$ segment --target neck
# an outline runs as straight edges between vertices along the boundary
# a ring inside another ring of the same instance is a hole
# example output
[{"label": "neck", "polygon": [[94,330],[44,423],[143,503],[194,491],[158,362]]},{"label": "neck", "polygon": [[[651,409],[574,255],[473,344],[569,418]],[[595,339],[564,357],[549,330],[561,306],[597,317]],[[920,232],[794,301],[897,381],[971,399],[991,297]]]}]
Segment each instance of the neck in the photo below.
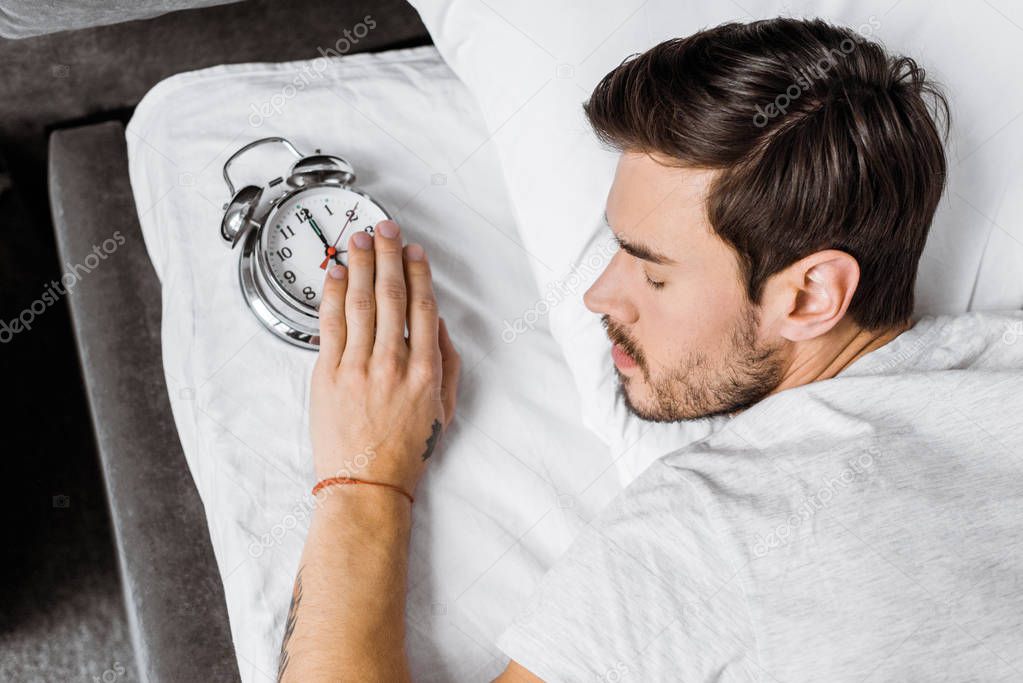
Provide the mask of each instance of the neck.
[{"label": "neck", "polygon": [[913,323],[909,321],[895,326],[874,330],[864,330],[852,322],[844,320],[824,336],[808,342],[796,344],[788,363],[782,380],[772,393],[777,393],[786,389],[832,378],[858,359],[888,343],[911,327]]}]

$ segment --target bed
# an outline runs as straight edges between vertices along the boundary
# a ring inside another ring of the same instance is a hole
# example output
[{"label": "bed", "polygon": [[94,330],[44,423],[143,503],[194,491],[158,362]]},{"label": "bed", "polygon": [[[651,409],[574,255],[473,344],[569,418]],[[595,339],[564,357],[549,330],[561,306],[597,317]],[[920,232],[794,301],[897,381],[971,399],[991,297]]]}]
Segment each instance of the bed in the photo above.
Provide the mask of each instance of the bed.
[{"label": "bed", "polygon": [[[651,426],[631,419],[613,397],[613,378],[600,325],[578,300],[611,254],[599,217],[614,158],[589,138],[577,107],[598,77],[631,50],[729,18],[743,18],[735,8],[712,10],[691,3],[620,3],[590,22],[581,6],[542,11],[525,3],[500,15],[487,5],[415,2],[438,47],[277,64],[232,65],[181,74],[159,84],[143,99],[126,131],[131,187],[147,251],[161,285],[163,374],[182,450],[202,502],[242,680],[271,680],[292,582],[310,513],[311,460],[307,432],[307,379],[314,356],[267,335],[246,309],[235,280],[237,254],[221,245],[217,231],[227,194],[220,167],[235,150],[255,138],[284,135],[300,148],[341,154],[355,165],[362,185],[390,210],[410,239],[424,243],[433,260],[440,306],[464,359],[459,413],[420,489],[413,539],[408,608],[409,652],[416,680],[484,680],[506,665],[493,643],[537,581],[598,509],[653,459],[708,433],[714,422]],[[1019,181],[1019,136],[1009,105],[967,79],[978,64],[931,55],[949,84],[968,94],[954,103],[964,119],[953,137],[954,175],[921,267],[918,313],[1021,306],[1023,298]],[[878,19],[878,35],[917,51],[921,36],[937,39],[958,30],[1007,30],[999,17],[946,17],[926,20],[925,5],[907,1],[897,7],[818,3],[797,9],[764,1],[746,9],[762,16],[818,9],[850,24]],[[253,183],[265,180],[280,161],[268,156],[250,170]],[[1016,49],[1001,43],[980,61],[994,69]]]},{"label": "bed", "polygon": [[[460,409],[418,493],[409,584],[409,654],[418,680],[475,680],[494,675],[505,665],[493,642],[542,574],[588,520],[621,486],[607,446],[579,423],[579,396],[542,316],[519,338],[502,337],[504,323],[527,315],[541,298],[529,263],[544,264],[521,245],[510,216],[497,163],[474,102],[432,47],[297,63],[219,67],[169,78],[145,96],[126,130],[131,181],[148,252],[161,282],[163,362],[171,406],[184,452],[206,512],[213,549],[222,580],[242,680],[272,679],[290,591],[311,510],[311,455],[307,432],[307,381],[315,354],[285,344],[265,331],[247,309],[237,285],[237,253],[221,244],[218,227],[228,192],[220,172],[229,154],[256,137],[285,136],[302,150],[320,149],[342,155],[355,166],[361,188],[371,193],[432,256],[440,306],[463,357]],[[256,182],[288,161],[271,149],[263,158],[231,169],[238,182]],[[271,117],[252,118],[253,106],[284,92],[290,93]],[[302,89],[284,89],[304,72],[310,80]]]}]

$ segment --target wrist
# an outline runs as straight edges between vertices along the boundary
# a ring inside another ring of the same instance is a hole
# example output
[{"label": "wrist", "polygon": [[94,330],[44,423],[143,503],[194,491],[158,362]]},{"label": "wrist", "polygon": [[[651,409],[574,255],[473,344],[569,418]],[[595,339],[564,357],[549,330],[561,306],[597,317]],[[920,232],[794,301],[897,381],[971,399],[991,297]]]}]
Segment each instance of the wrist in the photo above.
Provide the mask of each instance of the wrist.
[{"label": "wrist", "polygon": [[315,495],[314,520],[318,518],[329,524],[342,524],[353,525],[372,530],[380,530],[410,526],[411,514],[411,504],[408,498],[396,491],[387,487],[363,484],[339,484],[324,487]]},{"label": "wrist", "polygon": [[[331,478],[352,478],[394,486],[412,496],[425,467],[425,462],[409,454],[391,449],[381,450],[374,448],[367,448],[354,455],[330,452],[329,457],[318,457],[314,446],[314,471],[318,483]],[[407,464],[411,459],[415,464],[411,468]]]}]

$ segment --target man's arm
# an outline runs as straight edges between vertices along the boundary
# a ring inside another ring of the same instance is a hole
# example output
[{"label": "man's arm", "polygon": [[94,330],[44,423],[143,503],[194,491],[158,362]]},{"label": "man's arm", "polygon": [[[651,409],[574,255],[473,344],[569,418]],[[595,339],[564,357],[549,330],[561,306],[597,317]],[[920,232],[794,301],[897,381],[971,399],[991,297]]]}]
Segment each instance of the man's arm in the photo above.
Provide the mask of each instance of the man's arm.
[{"label": "man's arm", "polygon": [[[296,579],[284,633],[278,678],[282,681],[354,680],[395,682],[411,680],[405,649],[405,602],[412,506],[402,491],[411,495],[455,409],[460,360],[437,313],[429,267],[422,249],[412,244],[403,250],[396,223],[380,222],[371,242],[366,234],[349,242],[349,269],[334,268],[326,280],[320,311],[320,352],[311,382],[310,421],[317,481],[343,476],[386,485],[350,484],[329,486],[320,490]],[[513,662],[499,680],[509,683],[539,681]]]},{"label": "man's arm", "polygon": [[[410,505],[399,495],[381,488],[352,486],[337,489],[322,502],[314,517],[296,580],[283,643],[279,675],[287,681],[292,673],[295,680],[346,680],[398,682],[411,680],[404,650],[404,616],[409,532],[411,525]],[[544,683],[540,679],[513,661],[494,683]],[[291,664],[292,660],[310,665]]]},{"label": "man's arm", "polygon": [[321,490],[296,579],[282,647],[279,675],[281,680],[303,680],[410,681],[404,648],[406,576],[411,519],[410,502],[395,491],[373,486],[347,485]]},{"label": "man's arm", "polygon": [[536,676],[520,665],[516,661],[511,661],[505,671],[495,679],[493,683],[544,683],[542,679]]},{"label": "man's arm", "polygon": [[320,350],[311,380],[310,422],[316,480],[347,477],[377,484],[337,484],[320,489],[296,580],[282,645],[279,679],[284,681],[349,680],[409,681],[404,645],[404,613],[411,517],[410,497],[444,428],[453,417],[459,368],[458,356],[437,313],[429,266],[422,248],[412,244],[403,249],[397,224],[387,220],[378,224],[375,237],[358,232],[349,242],[349,268],[334,267],[326,277],[320,311]]}]

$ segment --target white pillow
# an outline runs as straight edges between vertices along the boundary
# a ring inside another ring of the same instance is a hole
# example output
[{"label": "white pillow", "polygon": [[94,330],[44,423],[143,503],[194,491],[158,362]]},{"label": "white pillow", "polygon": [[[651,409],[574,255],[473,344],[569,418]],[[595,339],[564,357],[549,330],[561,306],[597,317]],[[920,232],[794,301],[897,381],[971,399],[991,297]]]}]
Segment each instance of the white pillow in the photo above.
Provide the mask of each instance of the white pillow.
[{"label": "white pillow", "polygon": [[[305,153],[317,148],[344,155],[355,167],[359,184],[394,214],[409,241],[422,242],[430,255],[439,305],[463,360],[458,412],[418,490],[411,546],[408,606],[408,650],[416,681],[480,680],[498,674],[507,660],[492,644],[547,569],[619,487],[604,446],[575,420],[576,393],[559,351],[543,324],[517,344],[503,343],[501,322],[533,309],[538,298],[524,251],[517,245],[498,164],[471,96],[431,46],[417,49],[276,64],[232,64],[173,76],[154,87],[138,106],[127,130],[130,177],[145,242],[162,286],[162,354],[171,404],[186,459],[204,505],[214,551],[222,577],[234,643],[243,681],[273,680],[291,590],[313,505],[309,492],[313,479],[307,417],[308,378],[316,354],[287,345],[262,328],[245,305],[238,283],[237,254],[220,243],[219,226],[227,190],[220,173],[225,160],[244,143],[263,136],[287,136]],[[231,170],[236,183],[262,183],[286,170],[294,159],[269,146],[241,159]]]},{"label": "white pillow", "polygon": [[711,428],[702,422],[671,426],[643,424],[629,418],[614,397],[607,342],[596,317],[583,309],[578,300],[595,273],[585,267],[589,281],[569,287],[560,282],[577,262],[599,265],[607,257],[589,258],[586,251],[604,246],[607,233],[600,219],[616,156],[599,148],[580,107],[601,77],[627,56],[665,40],[725,22],[786,15],[822,18],[852,27],[917,60],[945,86],[953,107],[949,150],[950,180],[922,259],[917,288],[917,313],[952,313],[975,309],[1019,308],[1023,303],[1023,196],[1020,192],[1023,139],[1023,89],[1018,88],[1018,65],[1023,59],[1023,42],[1018,35],[1023,13],[1005,0],[973,6],[923,0],[822,1],[789,3],[756,0],[740,3],[709,3],[692,0],[659,0],[489,3],[413,0],[442,55],[477,98],[497,146],[523,243],[537,257],[533,268],[542,290],[570,293],[550,309],[551,328],[568,359],[584,401],[584,420],[613,446],[627,480],[671,446],[682,446]]}]

